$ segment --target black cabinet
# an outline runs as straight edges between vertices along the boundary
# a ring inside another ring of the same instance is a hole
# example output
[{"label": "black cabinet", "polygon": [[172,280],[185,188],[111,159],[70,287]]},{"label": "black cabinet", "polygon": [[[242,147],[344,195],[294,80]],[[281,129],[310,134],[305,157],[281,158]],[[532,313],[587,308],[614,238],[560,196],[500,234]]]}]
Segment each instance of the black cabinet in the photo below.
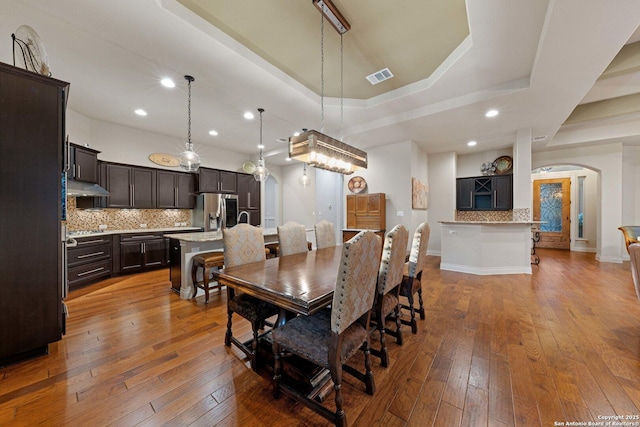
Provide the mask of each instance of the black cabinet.
[{"label": "black cabinet", "polygon": [[49,344],[61,339],[65,323],[63,304],[63,245],[61,233],[62,202],[63,149],[65,137],[65,114],[68,83],[0,63],[0,174],[0,197],[2,208],[0,224],[0,345],[0,366],[47,353]]},{"label": "black cabinet", "polygon": [[512,175],[498,175],[494,176],[488,176],[465,178],[460,178],[456,180],[456,210],[477,210],[482,211],[505,210],[509,210],[513,208],[512,181]]},{"label": "black cabinet", "polygon": [[105,163],[106,171],[106,189],[111,193],[107,198],[107,207],[112,208],[130,208],[151,209],[156,207],[156,170],[150,168],[134,167],[125,165],[109,163]]},{"label": "black cabinet", "polygon": [[200,167],[198,171],[198,193],[211,193],[236,194],[238,189],[237,184],[236,174],[235,172],[204,168]]},{"label": "black cabinet", "polygon": [[77,181],[81,181],[93,183],[99,183],[98,161],[97,156],[100,152],[87,147],[83,147],[75,144],[70,144],[69,151],[70,158],[69,165],[68,179],[73,179]]},{"label": "black cabinet", "polygon": [[156,170],[156,186],[157,190],[156,207],[160,208],[194,209],[195,205],[195,176],[192,174],[160,170]]},{"label": "black cabinet", "polygon": [[112,269],[112,238],[109,234],[104,236],[93,236],[82,238],[76,238],[77,244],[75,247],[69,247],[67,259],[68,271],[68,282],[70,291],[97,281],[110,277]]},{"label": "black cabinet", "polygon": [[166,265],[166,244],[162,233],[132,233],[130,234],[120,234],[114,244],[114,248],[117,252],[117,256],[114,259],[114,273],[131,273],[141,271],[155,267],[160,267]]},{"label": "black cabinet", "polygon": [[255,226],[261,225],[260,193],[260,182],[256,181],[253,175],[238,173],[237,175],[238,191],[238,210],[240,214],[243,212],[247,212],[249,216],[249,223]]}]

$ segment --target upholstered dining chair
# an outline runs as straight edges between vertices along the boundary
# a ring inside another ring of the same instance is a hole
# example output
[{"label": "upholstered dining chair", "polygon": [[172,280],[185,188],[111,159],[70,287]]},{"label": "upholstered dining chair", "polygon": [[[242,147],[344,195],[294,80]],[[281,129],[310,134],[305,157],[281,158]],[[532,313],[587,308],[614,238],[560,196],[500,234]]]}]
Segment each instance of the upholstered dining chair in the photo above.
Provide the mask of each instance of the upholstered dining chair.
[{"label": "upholstered dining chair", "polygon": [[629,246],[634,243],[640,243],[640,226],[622,226],[618,228],[623,234],[625,241],[625,245],[629,254]]},{"label": "upholstered dining chair", "polygon": [[[272,330],[273,348],[275,358],[274,371],[274,397],[279,398],[281,392],[297,400],[339,426],[347,425],[342,396],[342,384],[343,370],[365,383],[367,393],[371,395],[375,392],[374,379],[369,356],[369,328],[370,316],[376,290],[377,275],[379,268],[382,244],[381,238],[370,231],[362,231],[343,245],[341,259],[331,309],[326,309],[309,316],[299,316]],[[282,381],[282,362],[283,352],[296,355],[330,371],[334,386],[335,398],[335,413],[328,408]],[[365,374],[345,363],[360,348],[364,354]]]},{"label": "upholstered dining chair", "polygon": [[[377,290],[373,308],[372,317],[375,321],[376,329],[380,335],[380,351],[371,347],[371,353],[381,358],[381,366],[387,367],[389,362],[385,336],[387,333],[396,337],[396,343],[403,345],[400,316],[399,287],[403,278],[403,271],[408,241],[408,232],[405,226],[398,224],[385,237],[377,282]],[[396,324],[396,331],[387,331],[385,327],[385,319],[393,313]]]},{"label": "upholstered dining chair", "polygon": [[634,283],[636,294],[640,301],[640,243],[635,243],[630,245],[628,249],[630,254],[632,275]]},{"label": "upholstered dining chair", "polygon": [[286,224],[278,226],[277,229],[279,244],[279,255],[283,256],[306,252],[310,249],[306,237],[306,233],[304,225],[294,222],[287,222]]},{"label": "upholstered dining chair", "polygon": [[[256,355],[260,328],[267,324],[266,319],[278,313],[278,307],[243,293],[238,293],[231,287],[227,286],[227,307],[228,317],[227,330],[225,336],[225,345],[229,347],[232,343],[245,353],[250,360],[252,369],[257,370]],[[226,268],[266,260],[266,255],[264,245],[264,237],[261,229],[245,223],[241,223],[231,228],[223,228],[224,264]],[[253,337],[250,348],[232,335],[232,316],[235,312],[249,321],[252,325]]]},{"label": "upholstered dining chair", "polygon": [[[425,313],[422,292],[421,281],[426,261],[426,255],[430,233],[430,229],[427,223],[421,223],[415,231],[412,241],[409,260],[405,265],[405,270],[400,288],[400,295],[407,298],[408,304],[401,304],[402,308],[410,311],[410,320],[400,320],[404,324],[411,325],[412,333],[417,334],[417,323],[415,317],[416,309],[420,314],[420,318],[425,320]],[[420,307],[416,308],[414,304],[414,297],[417,292]]]},{"label": "upholstered dining chair", "polygon": [[314,226],[316,241],[316,245],[317,249],[321,249],[334,246],[337,244],[336,239],[334,226],[330,221],[322,220]]}]

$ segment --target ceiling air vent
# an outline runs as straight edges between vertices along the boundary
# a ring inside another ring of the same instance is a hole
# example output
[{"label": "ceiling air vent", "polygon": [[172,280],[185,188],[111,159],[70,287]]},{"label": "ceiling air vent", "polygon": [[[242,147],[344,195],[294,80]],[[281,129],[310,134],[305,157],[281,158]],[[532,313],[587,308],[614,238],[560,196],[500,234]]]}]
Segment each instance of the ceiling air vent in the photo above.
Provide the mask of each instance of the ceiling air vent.
[{"label": "ceiling air vent", "polygon": [[539,136],[535,136],[532,138],[533,142],[538,142],[543,141],[547,139],[547,135],[537,135]]},{"label": "ceiling air vent", "polygon": [[394,77],[394,76],[388,68],[385,68],[372,74],[366,77],[369,82],[373,85],[374,85]]}]

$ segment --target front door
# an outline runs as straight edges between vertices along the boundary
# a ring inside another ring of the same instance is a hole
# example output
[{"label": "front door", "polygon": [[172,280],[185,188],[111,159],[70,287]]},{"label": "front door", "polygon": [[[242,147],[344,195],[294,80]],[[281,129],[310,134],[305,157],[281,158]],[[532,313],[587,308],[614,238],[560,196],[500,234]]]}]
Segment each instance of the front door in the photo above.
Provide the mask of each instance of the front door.
[{"label": "front door", "polygon": [[536,247],[562,249],[570,249],[570,178],[558,178],[556,179],[549,179],[535,180],[533,187],[533,216],[534,220],[544,222],[539,226],[540,232],[540,240],[536,245]]}]

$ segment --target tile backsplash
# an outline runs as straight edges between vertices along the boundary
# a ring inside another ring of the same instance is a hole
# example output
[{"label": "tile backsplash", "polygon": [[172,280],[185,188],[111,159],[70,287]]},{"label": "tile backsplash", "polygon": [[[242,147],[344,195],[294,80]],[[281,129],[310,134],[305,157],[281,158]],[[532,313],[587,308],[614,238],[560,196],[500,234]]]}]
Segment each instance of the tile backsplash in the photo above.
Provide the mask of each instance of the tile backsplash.
[{"label": "tile backsplash", "polygon": [[516,209],[505,211],[462,211],[456,210],[455,215],[455,220],[458,221],[527,221],[531,219],[529,208],[514,208]]},{"label": "tile backsplash", "polygon": [[146,228],[174,228],[176,223],[185,223],[186,226],[191,226],[191,210],[185,209],[118,209],[108,208],[96,210],[76,208],[76,199],[73,197],[67,197],[67,227],[69,231],[88,230],[95,230],[99,229],[100,225],[106,225],[107,229],[116,230],[123,230],[140,229],[142,224],[146,224]]}]

